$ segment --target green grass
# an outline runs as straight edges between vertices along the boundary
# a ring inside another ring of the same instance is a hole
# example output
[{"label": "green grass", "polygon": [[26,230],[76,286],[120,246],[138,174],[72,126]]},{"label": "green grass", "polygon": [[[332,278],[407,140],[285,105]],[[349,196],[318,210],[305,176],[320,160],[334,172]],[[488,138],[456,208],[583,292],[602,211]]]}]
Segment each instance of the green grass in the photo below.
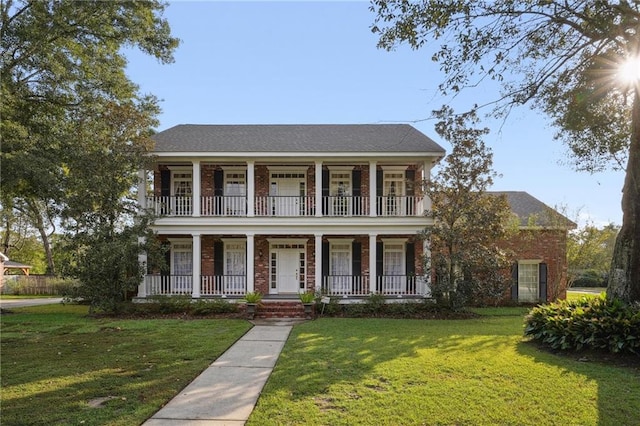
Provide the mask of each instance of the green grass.
[{"label": "green grass", "polygon": [[53,295],[9,295],[4,294],[0,295],[0,300],[6,300],[31,299],[52,298],[61,298],[61,296]]},{"label": "green grass", "polygon": [[[87,307],[72,305],[47,305],[36,307],[15,309],[14,313],[1,316],[1,391],[2,425],[133,425],[142,423],[193,379],[252,326],[248,322],[240,320],[134,320],[98,319],[86,317]],[[92,408],[89,403],[100,397],[113,397],[100,408]]]},{"label": "green grass", "polygon": [[638,425],[640,410],[640,371],[637,367],[620,367],[594,362],[581,362],[571,357],[557,356],[540,350],[523,340],[523,308],[476,310],[486,316],[473,320],[318,319],[295,327],[249,421],[249,425],[568,425]]},{"label": "green grass", "polygon": [[601,290],[597,293],[580,291],[578,290],[571,289],[567,291],[567,298],[565,298],[569,301],[578,300],[584,297],[589,298],[597,297],[601,292],[606,292],[606,288],[594,288],[594,290]]}]

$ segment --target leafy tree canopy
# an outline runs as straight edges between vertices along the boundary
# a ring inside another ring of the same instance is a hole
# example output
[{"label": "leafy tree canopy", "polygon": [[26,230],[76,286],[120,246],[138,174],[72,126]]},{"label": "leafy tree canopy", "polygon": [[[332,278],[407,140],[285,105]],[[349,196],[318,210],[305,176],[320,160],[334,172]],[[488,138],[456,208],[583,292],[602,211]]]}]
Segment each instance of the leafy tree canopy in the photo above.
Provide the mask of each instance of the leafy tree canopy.
[{"label": "leafy tree canopy", "polygon": [[628,71],[640,66],[640,3],[636,1],[574,0],[561,1],[543,0],[456,0],[448,1],[372,0],[371,9],[377,16],[371,31],[379,35],[379,47],[391,49],[400,43],[407,43],[415,50],[435,43],[432,59],[440,64],[445,76],[440,88],[443,93],[460,91],[488,79],[500,82],[502,91],[494,102],[494,114],[507,114],[513,106],[528,103],[548,114],[558,129],[557,138],[563,140],[571,150],[577,170],[598,171],[610,166],[627,169],[622,197],[623,223],[616,244],[611,270],[608,294],[629,301],[640,301],[640,74]]}]

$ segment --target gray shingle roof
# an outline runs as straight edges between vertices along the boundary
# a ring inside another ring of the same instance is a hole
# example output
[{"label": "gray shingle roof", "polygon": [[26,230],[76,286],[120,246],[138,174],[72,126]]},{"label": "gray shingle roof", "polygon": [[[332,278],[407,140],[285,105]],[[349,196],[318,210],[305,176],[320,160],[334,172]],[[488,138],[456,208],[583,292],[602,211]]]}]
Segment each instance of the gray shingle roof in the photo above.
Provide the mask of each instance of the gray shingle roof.
[{"label": "gray shingle roof", "polygon": [[524,191],[488,191],[488,193],[496,195],[505,195],[512,211],[519,217],[521,226],[533,225],[534,226],[551,226],[573,228],[577,226],[576,224],[560,213]]},{"label": "gray shingle roof", "polygon": [[392,124],[354,125],[350,124],[310,125],[204,125],[184,124],[178,125],[158,133],[151,138],[156,142],[154,152],[288,152],[327,153],[331,152],[348,153],[368,152],[373,153],[407,152],[436,153],[444,155],[445,150],[431,139],[410,125],[402,124]]}]

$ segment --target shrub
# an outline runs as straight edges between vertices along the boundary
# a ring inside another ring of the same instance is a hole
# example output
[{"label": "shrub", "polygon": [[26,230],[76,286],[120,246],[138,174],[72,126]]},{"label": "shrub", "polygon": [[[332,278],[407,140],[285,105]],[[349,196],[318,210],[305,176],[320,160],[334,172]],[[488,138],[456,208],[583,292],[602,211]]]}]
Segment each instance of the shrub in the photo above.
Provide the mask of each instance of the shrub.
[{"label": "shrub", "polygon": [[204,316],[212,314],[232,313],[236,313],[239,309],[238,304],[234,304],[230,303],[225,300],[218,299],[208,300],[198,299],[191,304],[190,309],[192,314],[198,316]]},{"label": "shrub", "polygon": [[604,350],[614,353],[631,353],[640,354],[640,304],[628,305],[617,299],[608,299],[603,295],[593,298],[583,298],[572,301],[561,301],[536,307],[529,312],[525,319],[525,329],[524,334],[555,349],[568,350],[578,350],[587,349]]}]

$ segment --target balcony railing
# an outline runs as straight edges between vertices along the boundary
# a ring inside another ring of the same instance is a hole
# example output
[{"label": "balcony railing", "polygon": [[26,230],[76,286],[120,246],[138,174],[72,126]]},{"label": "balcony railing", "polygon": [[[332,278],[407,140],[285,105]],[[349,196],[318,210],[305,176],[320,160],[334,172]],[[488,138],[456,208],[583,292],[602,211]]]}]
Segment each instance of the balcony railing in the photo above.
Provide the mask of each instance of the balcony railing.
[{"label": "balcony railing", "polygon": [[[255,196],[255,216],[283,217],[302,216],[315,216],[316,212],[315,203],[315,196]],[[377,196],[376,201],[376,215],[384,217],[397,217],[420,216],[425,212],[425,199],[420,196]],[[361,217],[370,215],[369,196],[324,196],[322,200],[322,215],[333,217]],[[243,196],[202,196],[201,201],[201,216],[247,217],[247,204],[247,198]],[[160,196],[147,198],[147,206],[158,216],[191,216],[193,212],[193,198],[185,196]]]},{"label": "balcony railing", "polygon": [[201,215],[206,216],[246,216],[247,212],[247,196],[205,196],[201,198],[202,202],[201,207]]},{"label": "balcony railing", "polygon": [[296,216],[315,216],[315,196],[257,196],[255,199],[255,216],[262,216],[287,217]]},{"label": "balcony railing", "polygon": [[193,197],[189,196],[160,196],[158,197],[148,197],[147,202],[147,208],[151,209],[156,216],[191,216],[193,212]]}]

